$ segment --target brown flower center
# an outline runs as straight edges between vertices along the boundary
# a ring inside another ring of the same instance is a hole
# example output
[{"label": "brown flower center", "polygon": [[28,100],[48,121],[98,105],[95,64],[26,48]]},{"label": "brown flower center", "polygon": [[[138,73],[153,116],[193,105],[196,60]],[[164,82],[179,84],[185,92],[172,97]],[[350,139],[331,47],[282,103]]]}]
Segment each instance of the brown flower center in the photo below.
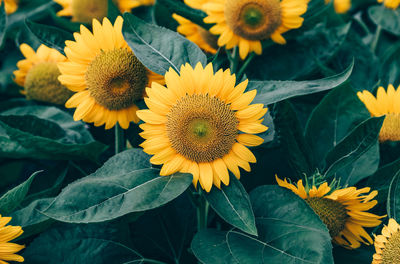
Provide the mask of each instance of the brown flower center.
[{"label": "brown flower center", "polygon": [[387,243],[385,243],[385,247],[382,251],[382,258],[383,264],[387,264],[400,263],[400,233],[398,230],[396,233],[392,234],[393,235],[389,238]]},{"label": "brown flower center", "polygon": [[124,48],[108,51],[103,51],[90,63],[85,76],[87,85],[91,96],[100,104],[110,110],[118,110],[132,106],[135,102],[143,97],[143,93],[148,81],[147,70],[139,60],[134,56],[133,52]]},{"label": "brown flower center", "polygon": [[309,205],[320,218],[324,223],[327,227],[329,231],[332,238],[333,238],[340,234],[340,232],[344,230],[346,221],[348,217],[346,209],[344,205],[337,201],[331,199],[319,197],[311,197],[304,200],[309,204]]},{"label": "brown flower center", "polygon": [[225,17],[228,25],[235,34],[249,40],[260,40],[268,38],[281,24],[281,8],[279,0],[227,0],[225,8]]},{"label": "brown flower center", "polygon": [[234,113],[227,104],[217,98],[206,95],[189,95],[179,100],[171,109],[167,116],[167,134],[173,148],[180,154],[190,160],[197,162],[210,162],[224,156],[229,153],[233,145],[236,141],[238,121]]},{"label": "brown flower center", "polygon": [[55,62],[43,62],[35,65],[28,71],[27,75],[25,80],[24,87],[25,94],[27,99],[34,100],[56,104],[64,104],[73,94],[73,92],[69,90],[58,81],[58,79],[60,72]]}]

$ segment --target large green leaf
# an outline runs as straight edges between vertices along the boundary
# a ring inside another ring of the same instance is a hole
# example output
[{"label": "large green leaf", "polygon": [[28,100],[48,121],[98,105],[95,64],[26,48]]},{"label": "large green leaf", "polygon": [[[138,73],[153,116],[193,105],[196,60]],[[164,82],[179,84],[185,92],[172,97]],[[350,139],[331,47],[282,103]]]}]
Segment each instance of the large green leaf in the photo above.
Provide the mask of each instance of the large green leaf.
[{"label": "large green leaf", "polygon": [[397,221],[400,221],[400,171],[396,173],[396,174],[391,182],[389,189],[387,203],[387,210],[389,218],[393,218]]},{"label": "large green leaf", "polygon": [[5,10],[5,4],[6,3],[2,2],[0,4],[0,48],[2,47],[3,41],[5,36],[7,23],[7,16]]},{"label": "large green leaf", "polygon": [[389,8],[387,8],[383,5],[376,5],[378,6],[373,6],[368,9],[368,14],[372,21],[377,25],[395,35],[400,36],[400,12],[398,9],[394,10]]},{"label": "large green leaf", "polygon": [[381,203],[386,202],[390,185],[394,177],[400,170],[400,159],[397,160],[380,168],[368,179],[367,186],[369,186],[378,191],[378,195],[377,197],[378,203]]},{"label": "large green leaf", "polygon": [[258,232],[258,238],[247,234],[233,230],[226,232],[208,230],[197,234],[192,243],[192,249],[197,258],[204,263],[246,263],[257,264],[261,263],[276,264],[284,263],[297,264],[303,263],[326,264],[333,264],[331,238],[325,225],[303,199],[286,189],[276,186],[261,186],[252,191],[250,195],[255,215]]},{"label": "large green leaf", "polygon": [[266,105],[272,104],[283,100],[298,96],[310,94],[327,90],[334,88],[340,85],[346,81],[351,74],[354,64],[352,63],[346,70],[339,74],[326,78],[317,80],[309,81],[250,81],[248,86],[248,90],[252,90],[257,89],[257,95],[255,99],[254,98],[254,103],[262,103]]},{"label": "large green leaf", "polygon": [[246,191],[240,182],[236,177],[232,176],[230,178],[230,182],[228,186],[223,185],[220,189],[216,188],[212,188],[210,192],[204,194],[207,200],[218,215],[230,224],[252,235],[257,235],[257,230],[255,224],[255,220],[254,215],[248,195]]},{"label": "large green leaf", "polygon": [[276,104],[273,110],[276,130],[279,138],[280,145],[286,156],[294,172],[296,173],[295,178],[302,179],[304,174],[309,175],[315,171],[314,163],[311,154],[311,150],[303,135],[303,130],[292,105],[287,101],[283,101]]},{"label": "large green leaf", "polygon": [[66,40],[73,40],[73,35],[68,32],[53,26],[50,26],[33,22],[27,19],[25,23],[30,32],[38,38],[42,43],[51,48],[57,49],[60,53],[65,55],[64,50]]},{"label": "large green leaf", "polygon": [[12,29],[16,27],[20,26],[24,23],[25,19],[38,19],[46,16],[51,8],[57,4],[51,0],[31,0],[29,1],[23,1],[24,3],[23,5],[21,2],[16,12],[9,15],[8,20],[8,28]]},{"label": "large green leaf", "polygon": [[156,208],[174,199],[187,189],[192,180],[192,176],[188,174],[177,173],[170,176],[159,176],[159,169],[149,168],[148,156],[143,154],[142,150],[138,149],[132,149],[114,156],[109,160],[99,169],[95,173],[74,182],[67,186],[55,199],[50,206],[43,211],[45,215],[60,221],[74,223],[85,223],[102,222],[111,220],[133,212],[140,212]]},{"label": "large green leaf", "polygon": [[7,192],[0,197],[0,213],[3,215],[7,215],[13,211],[13,210],[19,206],[25,197],[28,192],[32,182],[34,179],[41,171],[40,171],[33,173],[27,180]]},{"label": "large green leaf", "polygon": [[380,117],[378,118],[372,117],[363,122],[351,131],[342,141],[337,144],[335,148],[328,153],[326,158],[325,175],[326,178],[333,176],[338,170],[343,168],[356,161],[364,154],[374,146],[375,146],[378,140],[380,130],[383,123],[384,117]]},{"label": "large green leaf", "polygon": [[86,159],[97,160],[101,153],[105,150],[106,146],[94,140],[81,121],[76,123],[70,115],[54,107],[36,106],[27,106],[25,107],[17,107],[0,113],[0,141],[2,145],[0,152],[0,156],[20,158],[26,157],[40,159]]},{"label": "large green leaf", "polygon": [[199,47],[177,33],[167,29],[151,24],[146,23],[132,14],[124,13],[124,20],[123,33],[126,40],[140,61],[153,72],[163,75],[172,67],[178,73],[182,64],[188,63],[194,67],[199,62],[205,65],[207,61],[206,55],[201,51]]},{"label": "large green leaf", "polygon": [[222,264],[240,264],[234,258],[230,252],[228,244],[226,238],[227,232],[211,229],[203,229],[195,235],[193,239],[191,244],[191,248],[194,254],[201,263],[208,264],[213,264],[217,263]]}]

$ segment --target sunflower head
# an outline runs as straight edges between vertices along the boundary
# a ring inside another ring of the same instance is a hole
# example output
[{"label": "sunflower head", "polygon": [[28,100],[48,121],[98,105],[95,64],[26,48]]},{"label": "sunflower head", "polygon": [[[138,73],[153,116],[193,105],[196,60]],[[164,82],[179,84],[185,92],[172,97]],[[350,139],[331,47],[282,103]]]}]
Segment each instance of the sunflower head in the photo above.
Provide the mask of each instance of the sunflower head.
[{"label": "sunflower head", "polygon": [[364,229],[364,227],[373,227],[377,226],[381,223],[380,219],[386,216],[378,216],[371,213],[365,212],[376,205],[377,201],[372,199],[377,195],[377,191],[370,192],[370,188],[357,189],[353,187],[333,189],[325,182],[318,186],[314,185],[310,186],[307,183],[304,187],[302,180],[298,180],[297,184],[290,184],[286,179],[282,180],[276,177],[278,184],[283,187],[289,189],[302,198],[314,211],[320,218],[327,227],[334,242],[349,249],[353,248],[357,248],[363,243],[368,244],[372,244],[372,240],[370,236]]},{"label": "sunflower head", "polygon": [[400,4],[400,0],[378,0],[379,3],[383,3],[386,8],[395,9],[397,9]]},{"label": "sunflower head", "polygon": [[250,105],[256,94],[256,90],[244,93],[248,81],[235,85],[236,79],[229,71],[220,70],[214,74],[212,64],[208,64],[205,68],[199,63],[194,69],[188,64],[182,66],[179,74],[171,69],[165,75],[167,88],[153,82],[152,87],[145,90],[148,96],[145,101],[149,109],[138,111],[138,116],[146,123],[139,126],[144,130],[140,135],[147,140],[141,145],[146,153],[154,155],[150,161],[154,164],[163,165],[160,174],[165,176],[179,171],[193,174],[194,186],[199,181],[202,188],[209,192],[213,184],[219,188],[222,181],[225,185],[229,184],[229,169],[238,179],[240,175],[239,166],[249,172],[251,163],[256,162],[256,158],[246,146],[256,146],[262,143],[263,139],[253,134],[264,132],[268,128],[261,124],[267,110],[260,104]]},{"label": "sunflower head", "polygon": [[375,241],[374,244],[376,252],[373,256],[372,264],[385,264],[400,263],[400,225],[392,217],[389,221],[388,226],[384,226],[382,230],[382,234],[375,237]]},{"label": "sunflower head", "polygon": [[22,92],[26,97],[27,99],[34,100],[56,104],[63,104],[74,94],[61,84],[58,79],[60,72],[57,66],[57,62],[62,62],[66,60],[66,58],[56,50],[49,48],[45,45],[41,45],[36,52],[31,47],[26,44],[21,44],[20,49],[25,57],[25,59],[18,62],[17,65],[19,69],[14,72],[16,83],[25,88]]},{"label": "sunflower head", "polygon": [[210,30],[211,34],[219,35],[218,42],[218,46],[225,46],[228,50],[238,45],[240,57],[243,59],[251,52],[258,54],[262,53],[261,41],[270,38],[275,42],[281,44],[287,43],[281,34],[293,29],[301,27],[303,20],[300,16],[306,12],[309,0],[233,0],[209,0],[202,4],[197,4],[196,6],[206,12],[208,16],[204,20],[205,23],[215,24]]},{"label": "sunflower head", "polygon": [[5,261],[10,261],[23,262],[24,258],[16,253],[25,248],[26,246],[13,243],[10,243],[10,241],[20,236],[24,232],[20,226],[14,226],[6,225],[11,221],[11,217],[2,217],[0,214],[0,244],[2,245],[2,249],[0,252],[0,263],[8,263]]},{"label": "sunflower head", "polygon": [[155,81],[164,83],[163,77],[148,70],[136,57],[123,37],[122,32],[123,19],[119,16],[113,26],[107,18],[103,18],[103,24],[93,19],[93,34],[85,27],[81,25],[81,33],[74,33],[75,41],[66,41],[65,51],[68,61],[57,64],[62,74],[59,78],[60,82],[72,91],[76,92],[66,103],[67,108],[77,108],[74,114],[74,120],[82,120],[89,123],[93,122],[96,127],[105,124],[106,130],[112,127],[118,122],[125,130],[131,121],[140,122],[135,113],[138,109],[135,103],[143,97],[145,87]]},{"label": "sunflower head", "polygon": [[392,84],[388,86],[387,93],[383,87],[379,87],[377,92],[377,96],[375,97],[368,91],[358,92],[357,94],[359,98],[365,105],[371,115],[377,117],[382,116],[386,116],[379,135],[379,139],[381,142],[388,141],[400,141],[400,89],[395,90]]}]

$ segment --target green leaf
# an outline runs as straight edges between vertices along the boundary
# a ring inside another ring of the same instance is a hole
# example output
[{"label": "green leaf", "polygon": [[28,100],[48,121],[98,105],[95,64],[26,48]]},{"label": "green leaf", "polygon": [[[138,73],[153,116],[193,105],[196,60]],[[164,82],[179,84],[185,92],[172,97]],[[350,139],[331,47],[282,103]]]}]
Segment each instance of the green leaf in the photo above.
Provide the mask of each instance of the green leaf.
[{"label": "green leaf", "polygon": [[193,66],[200,62],[205,67],[207,60],[206,56],[199,47],[177,33],[159,26],[147,23],[129,13],[124,13],[124,20],[123,33],[126,40],[138,58],[147,68],[156,73],[163,75],[172,67],[178,74],[182,64],[188,63]]},{"label": "green leaf", "polygon": [[400,170],[400,159],[397,160],[380,168],[369,178],[366,186],[369,186],[378,191],[378,194],[377,198],[378,204],[385,202],[386,202],[390,185],[394,177]]},{"label": "green leaf", "polygon": [[236,177],[232,176],[230,178],[230,182],[228,186],[222,185],[221,189],[213,188],[209,193],[205,193],[204,195],[211,206],[218,215],[228,223],[239,229],[252,235],[257,235],[257,230],[255,224],[255,220],[254,215],[248,195],[246,191],[240,182]]},{"label": "green leaf", "polygon": [[65,55],[64,50],[66,40],[73,40],[73,35],[68,32],[55,27],[36,23],[31,21],[28,18],[25,22],[26,26],[30,31],[34,35],[44,44],[49,47],[58,50],[61,54]]},{"label": "green leaf", "polygon": [[42,171],[38,171],[38,172],[33,173],[27,180],[7,192],[0,197],[0,213],[3,215],[7,215],[13,211],[22,202],[29,190],[31,184],[36,175],[40,173]]},{"label": "green leaf", "polygon": [[177,173],[170,176],[159,176],[159,170],[151,168],[149,166],[148,156],[143,156],[141,149],[132,149],[114,156],[109,160],[99,169],[94,173],[72,183],[62,190],[49,207],[45,209],[42,213],[49,217],[60,221],[72,223],[91,223],[108,221],[133,212],[140,212],[156,208],[174,199],[187,189],[192,180],[192,176],[188,174]]},{"label": "green leaf", "polygon": [[375,251],[374,247],[370,246],[362,246],[356,250],[349,250],[344,248],[340,246],[336,246],[333,250],[334,257],[335,263],[345,264],[366,263],[371,263],[372,261],[372,257],[375,252]]},{"label": "green leaf", "polygon": [[1,48],[3,43],[6,31],[7,23],[7,16],[5,10],[5,4],[2,0],[2,2],[0,2],[0,48]]},{"label": "green leaf", "polygon": [[191,248],[193,252],[196,257],[201,263],[208,264],[213,264],[217,263],[224,264],[240,264],[234,258],[230,252],[226,238],[227,232],[211,229],[203,229],[195,235],[193,239],[191,244]]},{"label": "green leaf", "polygon": [[57,4],[51,0],[31,0],[29,1],[22,1],[25,2],[20,4],[16,12],[8,16],[8,28],[13,29],[17,27],[22,25],[26,19],[31,19],[31,18],[36,20],[48,15],[49,10]]},{"label": "green leaf", "polygon": [[108,0],[108,4],[107,17],[111,22],[113,24],[117,17],[121,15],[121,14],[117,6],[113,0]]},{"label": "green leaf", "polygon": [[42,263],[55,264],[68,262],[69,263],[84,263],[88,261],[93,264],[110,263],[142,263],[146,261],[141,255],[118,241],[115,241],[112,236],[116,236],[111,232],[116,232],[110,228],[97,225],[89,225],[87,226],[60,226],[43,233],[31,243],[28,248],[24,251],[23,255],[25,259],[29,260],[29,263],[36,264]]},{"label": "green leaf", "polygon": [[284,151],[289,163],[296,174],[296,179],[303,179],[303,174],[310,175],[314,170],[313,160],[311,154],[311,150],[304,137],[303,130],[292,105],[287,101],[283,101],[276,104],[273,110],[276,129],[283,152]]},{"label": "green leaf", "polygon": [[0,113],[0,141],[2,145],[0,152],[0,156],[18,158],[28,157],[38,159],[86,159],[97,160],[101,153],[105,150],[106,146],[94,140],[81,121],[76,123],[70,115],[54,107],[36,106],[27,106],[25,107],[17,107]]},{"label": "green leaf", "polygon": [[378,118],[372,117],[363,122],[351,131],[342,141],[337,144],[335,148],[330,151],[327,155],[326,160],[325,173],[325,177],[329,178],[329,177],[334,175],[338,170],[345,167],[354,162],[358,159],[372,147],[378,142],[379,133],[383,123],[384,117],[380,117]]},{"label": "green leaf", "polygon": [[341,73],[327,78],[311,81],[250,81],[248,86],[248,90],[252,90],[257,89],[257,95],[255,99],[254,98],[254,103],[261,103],[267,105],[271,104],[287,99],[298,96],[310,94],[327,90],[334,88],[342,84],[350,77],[354,64],[352,63],[346,70]]},{"label": "green leaf", "polygon": [[395,10],[388,8],[387,8],[383,5],[378,5],[374,6],[371,6],[368,10],[368,14],[371,20],[377,25],[397,36],[400,36],[400,10],[397,9]]},{"label": "green leaf", "polygon": [[394,177],[390,184],[388,195],[387,204],[387,208],[388,216],[389,218],[393,218],[397,221],[400,221],[400,171],[398,171]]},{"label": "green leaf", "polygon": [[46,198],[44,199],[39,199],[34,201],[27,206],[12,213],[10,215],[12,218],[10,224],[16,226],[21,226],[24,231],[23,235],[17,238],[18,240],[40,233],[48,228],[55,221],[40,213],[40,211],[49,206],[51,202],[52,202],[54,198]]}]

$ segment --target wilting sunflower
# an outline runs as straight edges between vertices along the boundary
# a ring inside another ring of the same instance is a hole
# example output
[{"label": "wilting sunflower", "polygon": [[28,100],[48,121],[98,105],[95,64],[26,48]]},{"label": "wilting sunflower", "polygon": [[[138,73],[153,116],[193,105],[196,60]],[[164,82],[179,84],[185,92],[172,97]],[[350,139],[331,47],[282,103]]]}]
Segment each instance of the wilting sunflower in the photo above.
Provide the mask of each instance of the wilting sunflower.
[{"label": "wilting sunflower", "polygon": [[25,246],[8,242],[20,236],[24,232],[20,226],[5,226],[11,221],[11,217],[0,217],[0,264],[7,264],[6,260],[7,261],[13,261],[22,262],[25,260],[21,255],[14,254],[25,248]]},{"label": "wilting sunflower", "polygon": [[326,225],[334,242],[347,248],[358,248],[362,243],[370,245],[373,242],[369,234],[364,229],[364,227],[374,227],[379,225],[383,216],[379,216],[366,212],[377,204],[377,200],[371,200],[377,195],[377,191],[370,192],[370,188],[357,189],[354,187],[332,190],[326,182],[322,184],[317,188],[317,186],[304,186],[301,179],[298,181],[297,185],[289,183],[286,179],[283,181],[276,177],[277,182],[281,186],[291,190],[300,197],[304,199],[308,204]]},{"label": "wilting sunflower", "polygon": [[[90,23],[94,19],[100,20],[107,16],[108,8],[108,0],[53,0],[64,8],[58,12],[57,15],[62,16],[71,16],[73,21],[81,22],[86,23]],[[131,11],[131,9],[144,5],[150,5],[154,4],[154,0],[112,0],[117,6],[122,13]]]},{"label": "wilting sunflower", "polygon": [[28,44],[20,44],[20,50],[26,59],[19,61],[17,65],[19,69],[14,72],[16,83],[25,89],[21,92],[29,99],[56,104],[63,104],[74,94],[58,81],[60,73],[56,63],[66,61],[66,57],[64,56],[56,50],[41,44],[36,53]]},{"label": "wilting sunflower", "polygon": [[400,4],[400,0],[378,0],[379,3],[384,3],[384,6],[391,9],[397,9]]},{"label": "wilting sunflower", "polygon": [[379,139],[381,142],[388,141],[400,141],[400,89],[395,90],[394,85],[388,85],[387,93],[383,87],[379,87],[377,93],[376,99],[369,91],[358,92],[357,94],[359,98],[365,105],[368,110],[373,117],[386,116],[379,135]]},{"label": "wilting sunflower", "polygon": [[208,31],[187,19],[176,14],[173,14],[173,18],[180,24],[176,30],[183,35],[188,39],[196,44],[202,49],[207,52],[214,54],[217,52],[217,38]]},{"label": "wilting sunflower", "polygon": [[[4,0],[4,2],[6,14],[10,14],[15,12],[17,10],[18,6],[18,0]],[[0,4],[4,3],[3,2],[3,0],[0,0]]]},{"label": "wilting sunflower", "polygon": [[[218,42],[218,46],[224,46],[228,50],[238,46],[240,56],[243,60],[251,51],[257,54],[262,54],[262,46],[261,41],[270,38],[275,42],[283,45],[287,41],[283,38],[282,34],[292,29],[301,27],[304,19],[301,16],[307,11],[307,7],[309,0],[217,0],[209,0],[203,5],[201,5],[201,9],[206,12],[208,16],[204,20],[205,23],[216,24],[210,30],[211,34],[219,35]],[[200,0],[187,0],[188,3],[194,2],[193,6]]]},{"label": "wilting sunflower", "polygon": [[376,236],[374,244],[376,252],[373,256],[372,264],[389,264],[400,263],[400,225],[396,221],[396,220],[391,218],[389,221],[388,226],[384,226],[382,230],[382,235]]},{"label": "wilting sunflower", "polygon": [[[333,0],[334,8],[337,13],[341,14],[346,13],[349,9],[350,11],[351,5],[351,0]],[[327,4],[331,2],[331,0],[325,0],[326,5]]]},{"label": "wilting sunflower", "polygon": [[128,128],[131,121],[140,122],[135,112],[139,109],[134,102],[143,98],[145,87],[155,81],[164,83],[163,77],[150,71],[137,59],[123,37],[122,32],[123,19],[119,16],[113,26],[107,18],[103,18],[103,24],[96,20],[93,21],[93,34],[85,27],[81,25],[81,33],[74,33],[75,41],[66,41],[65,53],[69,61],[57,64],[62,74],[59,78],[61,83],[76,93],[65,103],[67,108],[77,108],[74,114],[74,120],[82,120],[89,123],[94,122],[95,127],[105,124],[106,129],[112,128],[118,122],[124,129]]},{"label": "wilting sunflower", "polygon": [[169,175],[179,171],[193,174],[194,186],[199,181],[202,188],[208,192],[212,189],[213,182],[219,189],[222,181],[225,185],[229,184],[229,169],[239,180],[240,174],[238,166],[250,172],[250,163],[256,163],[256,158],[246,146],[257,146],[263,143],[263,139],[253,134],[264,132],[268,128],[261,123],[267,111],[262,104],[251,104],[256,94],[256,90],[244,93],[248,83],[247,80],[237,85],[235,75],[231,75],[230,70],[220,70],[214,74],[212,64],[208,64],[204,69],[199,62],[194,70],[189,64],[182,65],[179,75],[171,68],[165,75],[167,88],[153,82],[152,88],[145,88],[148,96],[145,101],[149,109],[137,111],[138,116],[146,123],[139,126],[144,130],[140,135],[147,140],[141,144],[147,154],[155,155],[149,160],[154,164],[163,164],[160,175]]}]

